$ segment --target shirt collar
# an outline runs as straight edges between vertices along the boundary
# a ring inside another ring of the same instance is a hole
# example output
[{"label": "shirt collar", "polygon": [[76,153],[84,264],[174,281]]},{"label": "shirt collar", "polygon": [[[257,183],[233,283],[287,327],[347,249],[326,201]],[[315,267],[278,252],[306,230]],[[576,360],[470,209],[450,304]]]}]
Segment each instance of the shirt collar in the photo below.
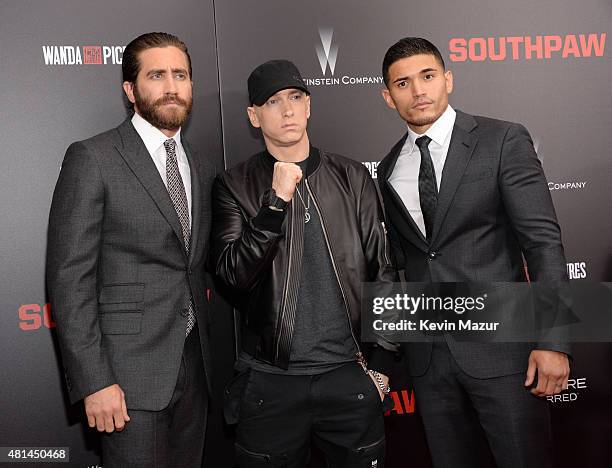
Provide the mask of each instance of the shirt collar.
[{"label": "shirt collar", "polygon": [[173,137],[168,137],[160,130],[152,125],[136,112],[135,112],[131,120],[132,124],[143,141],[150,155],[154,155],[167,139],[172,138],[175,140],[177,147],[180,147],[181,143],[180,135],[182,133],[180,128]]},{"label": "shirt collar", "polygon": [[[434,142],[440,146],[444,146],[450,137],[453,129],[456,117],[456,112],[449,104],[443,113],[432,125],[425,133]],[[418,134],[408,127],[408,140],[410,141],[411,147],[414,147],[416,139],[424,135]]]}]

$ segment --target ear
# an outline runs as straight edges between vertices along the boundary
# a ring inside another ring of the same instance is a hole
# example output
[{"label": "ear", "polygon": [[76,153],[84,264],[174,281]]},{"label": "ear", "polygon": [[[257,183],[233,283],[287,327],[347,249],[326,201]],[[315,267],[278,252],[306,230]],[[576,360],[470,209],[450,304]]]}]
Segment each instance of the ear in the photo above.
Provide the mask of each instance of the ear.
[{"label": "ear", "polygon": [[134,90],[134,85],[132,82],[126,81],[124,82],[123,83],[123,89],[129,101],[133,104],[135,103]]},{"label": "ear", "polygon": [[386,103],[388,107],[392,109],[396,109],[396,107],[391,95],[388,89],[386,88],[385,88],[381,90],[381,94]]},{"label": "ear", "polygon": [[310,117],[311,106],[311,102],[310,95],[306,95],[306,115],[308,120]]},{"label": "ear", "polygon": [[247,107],[247,111],[248,117],[252,126],[256,128],[260,128],[260,124],[255,107],[251,106],[252,107]]},{"label": "ear", "polygon": [[451,94],[453,89],[453,76],[451,71],[449,70],[448,69],[445,73],[445,78],[447,94]]}]

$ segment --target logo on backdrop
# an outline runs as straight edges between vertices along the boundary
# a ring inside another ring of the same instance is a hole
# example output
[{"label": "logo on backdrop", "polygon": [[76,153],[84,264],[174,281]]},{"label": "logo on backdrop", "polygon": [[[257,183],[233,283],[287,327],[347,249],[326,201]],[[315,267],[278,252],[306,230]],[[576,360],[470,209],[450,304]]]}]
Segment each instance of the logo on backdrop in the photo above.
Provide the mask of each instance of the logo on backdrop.
[{"label": "logo on backdrop", "polygon": [[333,29],[329,28],[320,28],[319,33],[321,44],[316,46],[316,51],[322,72],[325,77],[328,66],[332,77],[334,74],[335,66],[338,53],[338,45],[332,44],[333,34]]},{"label": "logo on backdrop", "polygon": [[414,390],[403,389],[399,390],[391,391],[387,397],[392,399],[394,405],[392,409],[384,413],[384,416],[389,416],[393,413],[397,415],[415,414],[415,409],[416,401],[415,399]]},{"label": "logo on backdrop", "polygon": [[347,86],[370,85],[375,84],[380,85],[384,83],[382,76],[376,75],[370,75],[346,74],[342,76],[335,76],[336,66],[338,55],[339,46],[334,39],[334,32],[333,28],[327,27],[319,27],[319,35],[320,43],[315,45],[316,56],[318,60],[322,75],[319,77],[308,77],[303,79],[306,85],[315,87],[320,86]]},{"label": "logo on backdrop", "polygon": [[31,304],[23,304],[18,308],[19,328],[24,331],[32,331],[37,330],[43,327],[48,329],[56,327],[56,325],[52,318],[50,305],[49,303],[43,304],[38,304],[35,303]]},{"label": "logo on backdrop", "polygon": [[370,173],[370,174],[373,179],[377,179],[377,168],[379,164],[379,161],[367,161],[361,163],[367,168]]},{"label": "logo on backdrop", "polygon": [[451,61],[456,62],[473,61],[471,62],[518,60],[538,60],[579,58],[604,57],[606,33],[587,33],[589,34],[548,35],[492,37],[452,38],[449,41],[449,56]]},{"label": "logo on backdrop", "polygon": [[[562,190],[575,190],[586,189],[587,181],[571,180],[565,181],[548,181],[548,185],[549,191]],[[537,154],[538,158],[544,167],[544,155],[542,151],[542,142],[536,135],[533,137],[534,147]]]},{"label": "logo on backdrop", "polygon": [[583,262],[573,262],[567,263],[567,270],[568,276],[570,280],[575,279],[587,279],[587,266],[586,262],[582,261]]},{"label": "logo on backdrop", "polygon": [[42,45],[42,54],[45,65],[50,66],[96,65],[121,65],[123,53],[125,46],[109,45],[87,45],[83,46],[55,45]]},{"label": "logo on backdrop", "polygon": [[578,181],[575,180],[571,181],[549,181],[548,184],[549,191],[562,190],[580,190],[586,188],[587,182],[585,181]]},{"label": "logo on backdrop", "polygon": [[572,378],[568,379],[568,389],[556,395],[546,396],[547,400],[552,403],[558,403],[571,402],[576,401],[581,393],[584,393],[588,387],[587,386],[587,377],[581,377],[579,378]]}]

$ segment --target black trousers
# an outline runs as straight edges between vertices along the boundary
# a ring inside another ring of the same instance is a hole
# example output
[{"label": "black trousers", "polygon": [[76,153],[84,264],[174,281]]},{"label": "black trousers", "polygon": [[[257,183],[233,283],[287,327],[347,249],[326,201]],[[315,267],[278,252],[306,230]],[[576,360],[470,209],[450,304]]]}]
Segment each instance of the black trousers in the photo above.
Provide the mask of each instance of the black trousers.
[{"label": "black trousers", "polygon": [[238,422],[236,438],[236,458],[240,468],[274,467],[296,468],[305,466],[310,457],[310,442],[316,443],[325,454],[330,468],[384,468],[385,444],[382,404],[377,388],[369,376],[365,374],[358,363],[352,362],[322,374],[307,376],[278,375],[249,370],[236,377],[227,392],[234,395],[229,402],[229,407],[239,399],[238,405],[234,405]]},{"label": "black trousers", "polygon": [[477,468],[485,465],[488,456],[487,443],[498,468],[550,468],[552,464],[552,440],[548,402],[531,395],[523,385],[526,375],[522,373],[487,379],[477,379],[469,376],[460,369],[451,354],[445,340],[438,340],[433,343],[433,351],[429,368],[423,376],[413,378],[418,410],[422,417],[434,467],[439,468]]},{"label": "black trousers", "polygon": [[102,455],[104,468],[191,468],[200,468],[202,464],[208,403],[208,397],[198,329],[196,324],[186,339],[175,389],[168,406],[160,411],[141,411],[128,409],[130,420],[123,431],[109,434],[102,434]]}]

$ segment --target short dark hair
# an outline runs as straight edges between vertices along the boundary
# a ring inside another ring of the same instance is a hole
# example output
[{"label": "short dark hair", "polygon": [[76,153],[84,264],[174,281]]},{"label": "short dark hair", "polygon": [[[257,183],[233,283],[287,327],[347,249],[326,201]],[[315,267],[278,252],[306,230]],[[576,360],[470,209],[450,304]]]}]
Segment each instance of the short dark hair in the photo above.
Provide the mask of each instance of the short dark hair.
[{"label": "short dark hair", "polygon": [[188,62],[190,79],[192,76],[192,69],[190,56],[186,44],[177,37],[171,34],[162,32],[151,32],[140,35],[129,43],[126,47],[123,53],[122,64],[122,73],[123,81],[134,83],[140,70],[140,62],[138,58],[139,53],[150,48],[174,46],[186,54]]},{"label": "short dark hair", "polygon": [[432,43],[424,38],[412,37],[407,37],[401,39],[390,47],[387,51],[384,57],[382,67],[382,74],[386,86],[388,86],[389,77],[388,72],[392,64],[401,59],[421,54],[433,55],[442,66],[443,70],[445,69],[444,61],[438,48]]}]

